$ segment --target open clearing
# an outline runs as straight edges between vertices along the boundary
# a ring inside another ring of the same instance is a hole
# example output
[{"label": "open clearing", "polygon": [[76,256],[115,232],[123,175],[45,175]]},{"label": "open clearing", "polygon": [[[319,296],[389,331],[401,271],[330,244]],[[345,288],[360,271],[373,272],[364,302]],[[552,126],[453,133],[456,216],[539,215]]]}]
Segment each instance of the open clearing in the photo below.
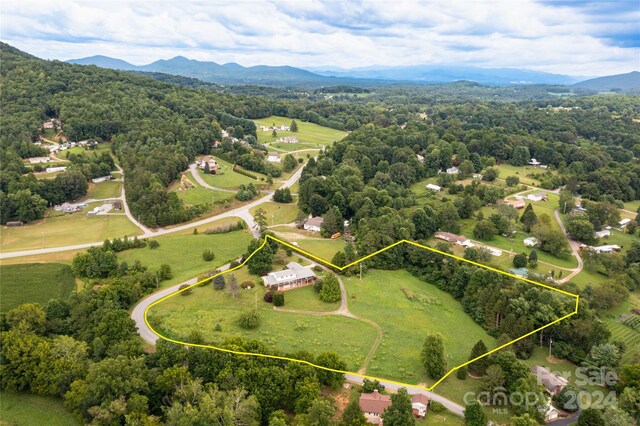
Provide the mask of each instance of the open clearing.
[{"label": "open clearing", "polygon": [[[272,131],[263,131],[258,127],[257,132],[258,142],[287,152],[305,149],[320,149],[327,145],[344,138],[348,134],[346,132],[321,126],[313,123],[308,123],[297,120],[298,128],[298,132],[281,131],[277,131],[277,136],[272,136]],[[290,125],[293,119],[285,117],[273,116],[262,119],[254,120],[257,126]],[[299,143],[287,143],[277,142],[281,137],[292,136],[298,137]]]},{"label": "open clearing", "polygon": [[250,209],[250,212],[253,216],[259,208],[263,209],[266,213],[267,226],[291,223],[295,221],[298,211],[298,205],[294,203],[285,204],[272,202],[266,202]]},{"label": "open clearing", "polygon": [[[253,179],[249,177],[233,171],[233,165],[218,157],[214,157],[219,164],[221,173],[215,174],[207,174],[198,168],[198,173],[206,183],[217,188],[228,189],[237,189],[242,184],[246,185],[252,183],[257,186],[264,186],[267,184],[262,181]],[[253,171],[248,171],[248,172],[257,176],[263,176]],[[191,172],[187,174],[192,180]]]},{"label": "open clearing", "polygon": [[2,279],[2,286],[0,286],[0,311],[7,311],[25,303],[38,303],[44,306],[50,299],[57,298],[66,299],[75,288],[75,282],[69,265],[53,263],[34,263],[32,264],[8,265],[0,265],[0,275]]},{"label": "open clearing", "polygon": [[82,424],[73,415],[64,409],[61,399],[50,397],[37,396],[24,393],[20,394],[4,391],[0,392],[0,424],[5,425],[39,425],[62,426],[73,426]]},{"label": "open clearing", "polygon": [[46,248],[87,243],[104,240],[108,238],[119,238],[125,236],[133,236],[141,234],[141,230],[124,215],[104,215],[88,216],[84,211],[72,214],[52,216],[38,221],[32,222],[20,227],[9,227],[3,226],[0,230],[0,250],[5,251],[11,251]]},{"label": "open clearing", "polygon": [[93,183],[89,183],[89,188],[87,194],[84,198],[89,199],[101,199],[114,198],[120,196],[122,187],[122,182],[118,181],[106,181],[95,184]]},{"label": "open clearing", "polygon": [[[248,230],[244,230],[221,234],[204,234],[205,227],[201,227],[199,235],[170,235],[154,238],[161,244],[156,250],[148,247],[127,250],[117,254],[120,262],[126,262],[131,266],[137,259],[151,270],[158,270],[161,264],[170,264],[174,277],[170,280],[164,281],[162,286],[185,281],[205,271],[212,270],[221,265],[240,257],[245,251],[252,237]],[[202,254],[206,249],[211,249],[216,257],[212,262],[203,261]]]}]

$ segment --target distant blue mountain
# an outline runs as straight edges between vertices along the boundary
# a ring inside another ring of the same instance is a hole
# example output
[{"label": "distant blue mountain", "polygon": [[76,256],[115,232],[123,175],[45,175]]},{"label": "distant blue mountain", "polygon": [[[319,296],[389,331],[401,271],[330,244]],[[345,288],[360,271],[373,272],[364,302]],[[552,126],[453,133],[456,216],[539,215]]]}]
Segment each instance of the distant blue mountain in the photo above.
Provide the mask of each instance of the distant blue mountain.
[{"label": "distant blue mountain", "polygon": [[591,79],[577,83],[575,86],[578,87],[589,89],[596,91],[611,91],[634,92],[640,92],[640,72],[636,71],[628,73],[602,77]]},{"label": "distant blue mountain", "polygon": [[107,68],[131,71],[157,72],[196,78],[206,82],[222,84],[257,84],[286,86],[305,85],[324,86],[342,84],[360,85],[377,84],[385,82],[440,83],[459,81],[469,81],[489,85],[531,85],[536,84],[559,85],[570,85],[585,79],[583,78],[522,69],[504,68],[485,68],[461,66],[422,65],[393,67],[371,67],[351,69],[343,69],[331,67],[303,69],[289,66],[271,66],[263,65],[248,67],[235,63],[220,64],[212,62],[194,60],[179,56],[166,60],[158,60],[147,65],[137,66],[122,60],[100,55],[67,61],[74,64],[92,65]]}]

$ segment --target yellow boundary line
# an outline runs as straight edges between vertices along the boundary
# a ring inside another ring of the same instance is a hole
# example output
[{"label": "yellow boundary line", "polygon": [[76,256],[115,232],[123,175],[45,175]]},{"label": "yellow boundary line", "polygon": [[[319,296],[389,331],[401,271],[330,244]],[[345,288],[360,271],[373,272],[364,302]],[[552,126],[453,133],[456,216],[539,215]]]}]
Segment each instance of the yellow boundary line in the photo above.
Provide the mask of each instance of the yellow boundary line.
[{"label": "yellow boundary line", "polygon": [[[169,342],[185,346],[214,349],[222,352],[275,359],[296,362],[335,373],[346,374],[363,378],[391,383],[397,385],[431,391],[453,372],[463,367],[557,323],[578,313],[579,295],[562,290],[488,266],[454,255],[430,247],[410,240],[401,240],[351,263],[341,267],[270,235],[264,237],[263,243],[240,264],[233,268],[228,269],[161,298],[148,306],[144,312],[144,320],[148,328],[160,338]],[[309,362],[283,356],[249,352],[237,351],[210,345],[191,343],[165,337],[154,329],[148,321],[148,311],[154,306],[193,287],[197,286],[218,276],[241,268],[260,250],[265,246],[269,239],[297,251],[304,255],[336,269],[342,271],[394,247],[404,243],[464,262],[526,282],[575,298],[575,307],[574,311],[511,341],[451,369],[441,378],[429,387],[405,383],[358,373],[334,369]]]}]

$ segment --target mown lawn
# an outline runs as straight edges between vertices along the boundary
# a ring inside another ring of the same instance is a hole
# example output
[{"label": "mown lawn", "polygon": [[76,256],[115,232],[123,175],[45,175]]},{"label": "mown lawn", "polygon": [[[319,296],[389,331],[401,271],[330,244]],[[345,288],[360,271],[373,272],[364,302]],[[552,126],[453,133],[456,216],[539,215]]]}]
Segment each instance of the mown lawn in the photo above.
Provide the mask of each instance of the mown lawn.
[{"label": "mown lawn", "polygon": [[263,209],[266,213],[267,225],[270,226],[281,224],[287,224],[295,221],[298,211],[298,205],[294,203],[285,204],[272,202],[266,202],[250,209],[250,212],[253,216],[259,208]]},{"label": "mown lawn", "polygon": [[117,197],[121,194],[122,182],[116,181],[106,181],[95,184],[91,183],[90,182],[89,187],[87,194],[85,198],[92,199],[102,199],[113,198]]},{"label": "mown lawn", "polygon": [[334,142],[343,139],[347,134],[346,132],[317,125],[313,123],[307,123],[300,120],[295,120],[298,125],[298,132],[277,131],[277,137],[272,136],[272,131],[262,131],[258,126],[286,125],[290,125],[293,119],[285,117],[272,116],[262,119],[254,120],[258,128],[257,130],[258,142],[262,144],[276,142],[279,138],[287,136],[297,136],[300,142],[291,144],[283,143],[276,143],[271,146],[287,151],[291,151],[310,148],[319,149]]},{"label": "mown lawn", "polygon": [[9,227],[3,226],[0,230],[0,250],[5,251],[12,251],[45,248],[86,243],[104,240],[110,238],[139,235],[142,231],[130,221],[125,215],[105,215],[89,216],[84,211],[68,215],[56,215],[18,227]]},{"label": "mown lawn", "polygon": [[541,169],[529,166],[515,166],[507,164],[501,164],[494,167],[498,170],[499,174],[499,178],[504,179],[509,176],[516,176],[520,178],[520,183],[533,186],[540,186],[540,180],[534,178],[529,175],[545,173],[547,171]]},{"label": "mown lawn", "polygon": [[0,275],[2,282],[0,289],[0,311],[7,311],[25,303],[38,303],[44,306],[50,299],[57,298],[66,299],[75,288],[75,282],[70,266],[56,263],[34,263],[30,264],[8,265],[0,265]]},{"label": "mown lawn", "polygon": [[420,360],[423,341],[427,334],[438,332],[443,335],[449,369],[461,364],[468,359],[472,346],[481,338],[489,348],[495,347],[495,339],[490,336],[465,313],[461,305],[450,295],[402,270],[394,271],[370,270],[364,276],[361,282],[357,276],[344,279],[349,299],[349,309],[353,314],[373,320],[383,328],[382,342],[369,367],[368,374],[410,383],[426,382],[430,384],[434,381],[427,377]]},{"label": "mown lawn", "polygon": [[210,190],[201,186],[195,182],[190,173],[186,174],[186,175],[194,185],[194,187],[186,189],[181,189],[179,183],[175,182],[168,190],[176,192],[179,198],[184,201],[185,204],[192,205],[201,205],[203,204],[212,206],[215,202],[223,202],[228,199],[230,204],[235,200],[234,193],[232,193],[221,191]]},{"label": "mown lawn", "polygon": [[15,425],[37,425],[60,426],[73,426],[82,424],[74,415],[64,409],[61,399],[24,394],[20,394],[4,391],[0,392],[0,424]]},{"label": "mown lawn", "polygon": [[[246,185],[252,183],[257,186],[265,183],[233,171],[233,165],[219,158],[215,158],[220,167],[220,172],[216,174],[207,174],[198,168],[198,173],[206,183],[217,188],[230,189],[237,189],[242,184]],[[257,176],[263,176],[259,174],[249,170],[248,172]],[[188,173],[189,177],[193,180],[190,173]]]},{"label": "mown lawn", "polygon": [[340,302],[331,303],[323,302],[320,298],[318,293],[314,290],[313,286],[308,286],[299,288],[286,291],[285,296],[285,304],[284,308],[289,309],[316,311],[332,311],[338,309],[340,306]]},{"label": "mown lawn", "polygon": [[636,212],[639,207],[640,209],[640,200],[636,200],[632,201],[624,203],[624,205],[625,209],[634,212]]},{"label": "mown lawn", "polygon": [[[316,355],[326,351],[336,351],[346,363],[349,371],[357,370],[374,342],[376,334],[374,327],[356,319],[333,315],[319,316],[274,311],[272,305],[263,301],[265,290],[263,286],[241,290],[235,299],[226,290],[218,291],[210,284],[206,286],[195,288],[192,294],[185,296],[177,295],[153,307],[149,313],[149,319],[152,325],[168,337],[179,338],[189,342],[192,331],[199,331],[206,341],[215,344],[229,337],[240,336],[246,339],[261,341],[271,348],[287,353],[303,350],[307,350]],[[255,330],[245,330],[237,324],[240,314],[257,307],[261,318],[260,324]],[[237,273],[239,283],[244,280],[242,270]],[[285,295],[285,308],[291,308],[287,301],[288,291]],[[222,331],[215,331],[216,324],[220,324]]]},{"label": "mown lawn", "polygon": [[[158,270],[161,264],[170,264],[174,277],[164,282],[164,286],[174,283],[182,282],[196,276],[205,271],[214,269],[239,257],[245,252],[251,238],[249,230],[236,231],[224,234],[216,234],[208,235],[203,232],[208,226],[199,228],[200,233],[196,235],[170,235],[153,238],[159,242],[161,246],[156,249],[145,248],[127,250],[117,254],[120,262],[125,261],[131,266],[137,259],[151,270]],[[214,251],[215,259],[210,262],[203,261],[202,254],[207,249]]]}]

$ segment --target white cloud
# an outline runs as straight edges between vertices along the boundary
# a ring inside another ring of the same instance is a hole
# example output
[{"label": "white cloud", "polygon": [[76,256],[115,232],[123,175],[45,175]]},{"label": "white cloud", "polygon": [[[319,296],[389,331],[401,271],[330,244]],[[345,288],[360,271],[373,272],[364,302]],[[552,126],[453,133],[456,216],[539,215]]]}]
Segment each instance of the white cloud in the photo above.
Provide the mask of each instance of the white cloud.
[{"label": "white cloud", "polygon": [[93,2],[68,0],[48,1],[23,0],[4,4],[1,13],[0,38],[41,58],[67,59],[100,54],[117,57],[138,64],[178,55],[221,63],[233,61],[246,65],[268,64],[272,65],[357,67],[375,65],[411,65],[427,63],[458,64],[491,67],[518,67],[576,75],[602,75],[640,69],[640,47],[622,48],[612,43],[611,36],[618,34],[637,35],[640,11],[598,15],[591,10],[574,7],[557,7],[529,0],[507,1],[405,1],[393,2],[371,1],[361,2],[283,1],[175,2],[165,1]]}]

